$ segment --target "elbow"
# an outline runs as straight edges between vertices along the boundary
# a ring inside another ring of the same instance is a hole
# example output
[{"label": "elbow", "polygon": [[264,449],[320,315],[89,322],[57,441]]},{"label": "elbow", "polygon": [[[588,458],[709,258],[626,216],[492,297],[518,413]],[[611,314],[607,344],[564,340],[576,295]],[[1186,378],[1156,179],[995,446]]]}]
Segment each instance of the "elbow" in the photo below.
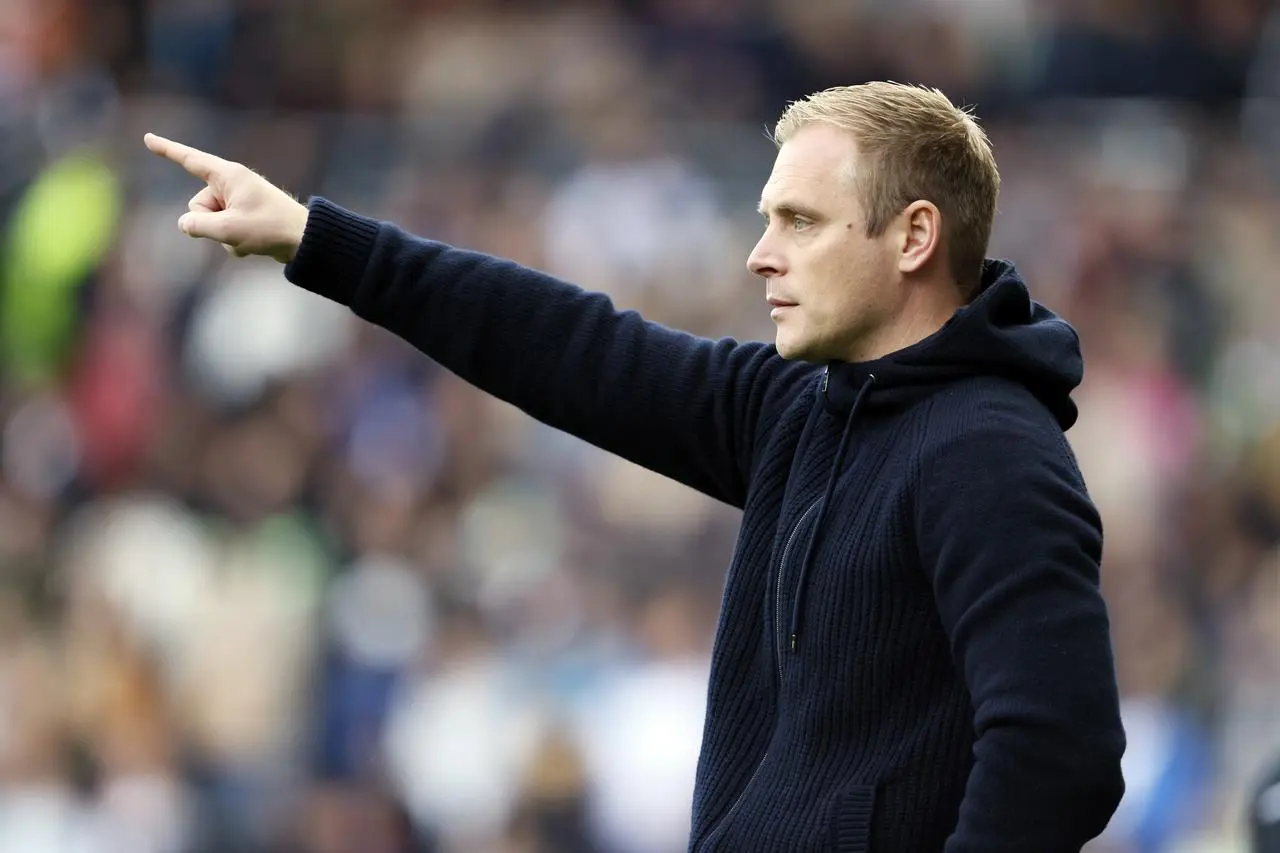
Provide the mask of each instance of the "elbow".
[{"label": "elbow", "polygon": [[1091,773],[1090,787],[1095,793],[1099,810],[1103,812],[1107,821],[1116,810],[1125,792],[1125,784],[1122,768],[1122,759],[1123,747],[1107,755],[1095,765]]},{"label": "elbow", "polygon": [[1105,766],[1105,775],[1104,779],[1108,808],[1108,818],[1115,811],[1124,795],[1126,787],[1122,767],[1122,760],[1125,747],[1125,739],[1123,730],[1118,730],[1117,745]]},{"label": "elbow", "polygon": [[980,762],[1008,769],[1010,781],[1050,811],[1069,819],[1067,824],[1093,836],[1101,832],[1115,813],[1125,792],[1122,762],[1126,746],[1125,732],[1117,714],[1082,713],[1066,717],[1048,714],[1022,718],[1019,725],[1010,723],[988,730],[985,736],[980,736],[977,750]]},{"label": "elbow", "polygon": [[1073,787],[1077,794],[1081,820],[1098,834],[1102,831],[1116,811],[1125,793],[1125,783],[1122,768],[1122,760],[1125,749],[1125,735],[1118,723],[1114,727],[1096,733],[1092,743],[1080,746],[1075,752]]}]

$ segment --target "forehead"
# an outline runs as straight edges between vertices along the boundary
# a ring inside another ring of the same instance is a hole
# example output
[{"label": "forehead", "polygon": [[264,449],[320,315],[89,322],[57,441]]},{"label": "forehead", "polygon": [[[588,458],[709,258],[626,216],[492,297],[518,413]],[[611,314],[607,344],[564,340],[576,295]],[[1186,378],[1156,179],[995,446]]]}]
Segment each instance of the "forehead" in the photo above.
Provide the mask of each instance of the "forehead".
[{"label": "forehead", "polygon": [[785,203],[793,196],[801,196],[810,203],[835,203],[842,199],[852,201],[853,195],[850,179],[856,164],[856,144],[849,132],[827,124],[816,123],[802,128],[783,144],[779,150],[770,176],[762,192],[762,206]]}]

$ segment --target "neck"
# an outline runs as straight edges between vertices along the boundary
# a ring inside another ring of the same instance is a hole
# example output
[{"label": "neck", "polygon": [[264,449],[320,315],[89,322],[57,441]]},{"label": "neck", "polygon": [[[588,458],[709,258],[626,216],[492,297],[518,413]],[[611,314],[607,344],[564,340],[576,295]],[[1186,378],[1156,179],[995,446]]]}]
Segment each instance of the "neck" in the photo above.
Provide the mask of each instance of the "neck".
[{"label": "neck", "polygon": [[938,331],[962,305],[958,288],[950,283],[941,285],[913,286],[908,289],[906,297],[893,318],[867,337],[852,355],[851,361],[859,362],[879,359],[918,343]]}]

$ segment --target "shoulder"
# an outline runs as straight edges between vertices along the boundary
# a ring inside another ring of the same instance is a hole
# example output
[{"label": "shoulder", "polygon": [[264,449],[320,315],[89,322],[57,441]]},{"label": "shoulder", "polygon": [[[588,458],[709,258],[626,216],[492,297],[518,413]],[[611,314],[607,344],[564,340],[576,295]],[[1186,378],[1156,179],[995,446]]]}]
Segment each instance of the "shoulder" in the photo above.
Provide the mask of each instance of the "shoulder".
[{"label": "shoulder", "polygon": [[760,401],[762,429],[768,424],[789,417],[802,416],[807,413],[820,390],[823,368],[813,363],[785,359],[778,354],[774,345],[770,344],[761,347],[756,356],[761,362],[760,369],[752,375],[752,392]]},{"label": "shoulder", "polygon": [[783,359],[770,344],[755,353],[759,369],[751,372],[746,393],[742,395],[746,405],[745,422],[750,423],[750,479],[754,482],[762,470],[784,466],[797,445],[820,391],[822,368],[815,364]]},{"label": "shoulder", "polygon": [[1100,542],[1101,521],[1066,436],[1051,412],[1026,388],[1007,380],[985,379],[961,382],[932,398],[925,428],[921,431],[912,483],[920,531],[938,530],[943,521],[1021,537],[1031,528],[1069,533],[1074,541],[1087,544],[1092,554]]},{"label": "shoulder", "polygon": [[1055,453],[1070,449],[1064,433],[1053,414],[1029,389],[1017,382],[997,377],[976,377],[953,384],[932,397],[924,413],[921,450],[928,454],[942,452],[955,444],[1001,447],[1007,447],[1010,442],[1023,449],[1035,449]]},{"label": "shoulder", "polygon": [[954,384],[930,399],[919,434],[916,450],[917,474],[925,478],[946,471],[982,477],[990,483],[1053,481],[1084,493],[1084,479],[1067,437],[1050,410],[1029,390],[1017,382],[995,377],[980,377]]}]

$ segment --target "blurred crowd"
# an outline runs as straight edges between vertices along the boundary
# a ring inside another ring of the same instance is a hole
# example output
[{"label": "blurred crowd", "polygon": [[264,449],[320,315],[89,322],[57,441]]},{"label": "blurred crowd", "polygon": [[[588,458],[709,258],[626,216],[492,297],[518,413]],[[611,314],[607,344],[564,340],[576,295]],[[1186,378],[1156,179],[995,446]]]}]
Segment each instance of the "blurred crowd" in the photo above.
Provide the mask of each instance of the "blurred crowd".
[{"label": "blurred crowd", "polygon": [[1128,731],[1127,794],[1098,852],[1243,853],[1251,792],[1280,749],[1280,16],[1257,0],[0,0],[0,853],[677,853],[684,850],[714,621],[738,519],[732,511],[536,424],[464,385],[397,340],[286,284],[274,262],[241,261],[180,235],[174,221],[198,186],[140,146],[147,129],[241,160],[301,197],[318,194],[428,236],[511,257],[611,294],[619,305],[700,334],[771,335],[762,289],[743,264],[761,226],[753,209],[774,152],[764,132],[788,100],[829,85],[881,78],[931,84],[977,109],[995,144],[1005,182],[992,253],[1015,260],[1042,301],[1079,329],[1087,357],[1081,420],[1069,433],[1106,524],[1105,576]]}]

